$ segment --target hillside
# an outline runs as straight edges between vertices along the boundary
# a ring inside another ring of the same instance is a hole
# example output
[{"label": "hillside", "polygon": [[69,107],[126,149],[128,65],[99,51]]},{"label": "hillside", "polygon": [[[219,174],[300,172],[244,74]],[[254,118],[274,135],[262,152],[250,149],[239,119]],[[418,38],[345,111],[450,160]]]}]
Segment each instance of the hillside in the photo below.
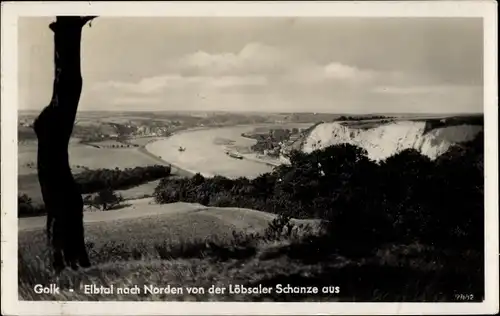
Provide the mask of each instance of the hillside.
[{"label": "hillside", "polygon": [[[139,198],[137,199],[127,200],[124,206],[118,210],[114,211],[88,211],[84,212],[84,222],[88,225],[92,225],[96,223],[124,224],[125,226],[127,220],[147,220],[147,218],[158,220],[166,216],[172,221],[177,217],[186,219],[191,216],[211,218],[212,221],[216,221],[230,226],[234,229],[253,230],[260,231],[267,227],[267,224],[277,216],[276,214],[241,208],[232,208],[208,207],[195,203],[186,203],[180,202],[163,205],[155,203],[152,198]],[[42,215],[37,217],[21,218],[19,220],[18,226],[22,236],[25,231],[35,231],[45,227],[46,218]],[[219,233],[213,225],[210,231],[206,231],[206,233],[215,234],[227,233],[227,230]],[[294,220],[294,222],[313,224],[318,221],[310,220]],[[184,228],[191,229],[191,223]],[[150,231],[144,231],[143,234],[150,234]],[[180,230],[182,225],[175,228]],[[202,233],[199,237],[204,237]]]},{"label": "hillside", "polygon": [[[263,233],[276,215],[249,209],[208,207],[194,203],[174,203],[166,205],[155,204],[151,199],[139,199],[131,201],[122,210],[105,212],[85,212],[86,241],[94,267],[76,272],[67,270],[58,278],[51,274],[46,254],[45,217],[19,218],[19,294],[21,299],[34,300],[178,300],[203,300],[207,295],[191,296],[185,293],[178,298],[167,295],[152,295],[148,297],[132,295],[98,295],[86,294],[81,291],[70,292],[67,287],[77,288],[82,284],[125,286],[132,284],[148,284],[160,287],[169,284],[173,286],[210,286],[216,279],[218,284],[231,284],[236,278],[242,284],[262,279],[268,279],[282,271],[293,273],[302,270],[308,272],[317,271],[319,267],[301,267],[295,262],[282,258],[279,263],[273,260],[261,261],[263,254],[273,252],[274,243],[263,243],[253,246],[254,238],[244,236],[248,233]],[[33,284],[44,284],[53,283],[55,279],[62,288],[61,294],[33,294]],[[240,295],[211,298],[226,300],[236,299],[243,300],[260,300],[256,298]],[[297,224],[309,224],[314,228],[318,221],[292,220]],[[214,259],[221,262],[217,265],[212,264]]]},{"label": "hillside", "polygon": [[[275,215],[247,209],[206,207],[197,204],[177,203],[166,205],[149,204],[150,199],[140,199],[121,211],[86,213],[87,244],[94,266],[85,270],[76,271],[66,270],[56,278],[50,271],[42,218],[21,219],[19,237],[19,299],[32,300],[169,301],[356,301],[364,300],[385,301],[407,299],[413,301],[424,300],[447,301],[447,295],[438,293],[444,284],[465,291],[477,287],[476,280],[460,270],[475,264],[460,253],[447,255],[462,263],[456,269],[441,267],[442,253],[420,245],[413,245],[384,248],[371,256],[360,259],[324,251],[331,246],[326,243],[313,243],[303,232],[283,239],[263,239],[250,233],[265,231]],[[84,292],[83,286],[89,284],[97,286],[130,288],[134,285],[161,288],[168,286],[180,289],[180,293],[128,294],[90,294]],[[190,294],[185,290],[189,287],[208,288],[214,285],[227,288],[236,284],[252,289],[259,286],[274,289],[269,293],[256,293],[251,295],[227,291],[221,295],[206,293]],[[57,283],[61,288],[61,293],[34,295],[33,284]],[[313,297],[305,292],[278,291],[280,286],[297,288],[315,286],[322,290]],[[426,283],[427,290],[417,294],[411,285]],[[325,293],[323,289],[339,287],[340,292]],[[309,221],[296,221],[303,223],[314,223]]]},{"label": "hillside", "polygon": [[308,133],[302,141],[302,151],[307,153],[333,145],[345,143],[361,147],[367,151],[370,159],[377,161],[383,160],[406,149],[416,149],[422,154],[432,159],[436,158],[447,151],[451,146],[473,140],[485,128],[481,125],[469,123],[444,126],[433,128],[432,123],[424,121],[412,121],[408,120],[376,124],[371,124],[368,128],[361,126],[346,124],[342,122],[324,123],[318,125]]}]

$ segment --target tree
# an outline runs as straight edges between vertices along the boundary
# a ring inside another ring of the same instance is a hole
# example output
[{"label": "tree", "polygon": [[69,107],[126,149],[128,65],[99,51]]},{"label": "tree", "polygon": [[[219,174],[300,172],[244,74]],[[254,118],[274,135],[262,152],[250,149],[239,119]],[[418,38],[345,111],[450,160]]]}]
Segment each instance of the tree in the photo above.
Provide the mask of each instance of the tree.
[{"label": "tree", "polygon": [[92,195],[86,195],[83,199],[83,205],[89,207],[86,209],[91,210],[93,209],[91,208],[99,208],[98,205],[95,204],[95,197]]},{"label": "tree", "polygon": [[54,57],[55,71],[52,98],[48,106],[44,108],[33,124],[38,141],[37,162],[38,177],[47,213],[47,235],[52,246],[53,254],[52,262],[54,269],[59,273],[67,264],[74,270],[78,269],[78,264],[82,267],[90,267],[90,262],[84,240],[83,215],[83,202],[81,194],[72,174],[69,162],[68,146],[73,129],[82,87],[82,81],[80,61],[81,39],[83,26],[95,17],[58,16],[55,22],[50,24],[50,28],[54,33]]},{"label": "tree", "polygon": [[123,197],[121,195],[117,194],[111,189],[106,189],[101,191],[100,191],[94,199],[94,205],[101,207],[103,211],[111,209],[119,204],[123,201]]}]

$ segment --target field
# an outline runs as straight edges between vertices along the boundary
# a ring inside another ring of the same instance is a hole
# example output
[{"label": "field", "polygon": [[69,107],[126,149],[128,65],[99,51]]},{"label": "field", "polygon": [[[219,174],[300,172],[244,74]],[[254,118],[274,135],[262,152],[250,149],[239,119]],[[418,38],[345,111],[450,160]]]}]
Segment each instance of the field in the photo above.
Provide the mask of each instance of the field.
[{"label": "field", "polygon": [[[74,173],[76,174],[88,169],[101,169],[99,168],[113,169],[117,168],[121,169],[160,164],[162,161],[144,153],[137,148],[97,148],[89,145],[77,143],[70,144],[70,162]],[[41,203],[41,193],[36,171],[36,143],[32,142],[28,144],[19,145],[18,164],[18,188],[19,194],[26,194],[32,199],[35,204]],[[155,182],[149,184],[145,184],[131,190],[120,191],[125,198],[134,198],[152,194],[155,186]]]},{"label": "field", "polygon": [[[70,164],[73,166],[83,166],[90,169],[106,168],[110,169],[119,168],[131,168],[139,166],[144,166],[157,163],[159,162],[142,153],[136,148],[98,148],[84,144],[78,144],[72,143],[69,148],[70,158]],[[30,163],[36,164],[36,143],[32,143],[19,145],[18,156],[19,174],[23,174],[36,172],[36,167],[28,169],[26,165]],[[111,144],[111,141],[107,141],[106,144]]]},{"label": "field", "polygon": [[108,169],[121,168],[119,169],[127,168],[131,168],[139,166],[145,166],[158,163],[158,162],[145,155],[144,155],[135,148],[106,148],[102,149],[84,145],[78,145],[70,147],[70,160],[71,164],[82,165],[90,169],[106,168]]},{"label": "field", "polygon": [[29,141],[18,145],[18,174],[21,175],[36,173],[37,150],[37,146],[36,141]]},{"label": "field", "polygon": [[147,196],[152,196],[153,193],[160,180],[156,180],[154,181],[148,182],[131,188],[126,190],[116,190],[116,193],[121,194],[122,196],[125,200],[129,200],[141,198]]},{"label": "field", "polygon": [[[33,174],[37,172],[36,166],[37,160],[37,145],[36,141],[30,141],[28,142],[24,142],[18,145],[18,175],[21,176]],[[82,163],[76,154],[73,155],[71,162],[71,167],[74,173],[78,173],[90,168]],[[78,143],[78,140],[73,139],[70,148],[70,156],[72,149],[85,146],[85,148],[89,147],[89,146]],[[83,150],[77,150],[77,154],[88,154]]]}]

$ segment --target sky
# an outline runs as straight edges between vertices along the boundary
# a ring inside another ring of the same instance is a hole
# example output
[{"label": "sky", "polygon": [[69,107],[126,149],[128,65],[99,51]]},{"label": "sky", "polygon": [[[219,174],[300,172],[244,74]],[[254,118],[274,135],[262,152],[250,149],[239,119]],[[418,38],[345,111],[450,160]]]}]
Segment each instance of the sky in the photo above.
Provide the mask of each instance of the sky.
[{"label": "sky", "polygon": [[[244,111],[362,113],[458,113],[483,112],[483,41],[482,20],[477,18],[360,18],[332,17],[259,18],[159,17],[137,18],[100,17],[84,29],[82,39],[82,75],[84,83],[79,110],[138,111]],[[18,38],[19,106],[20,110],[41,110],[51,99],[53,74],[53,35],[47,25],[54,19],[47,17],[24,17],[19,19]]]}]

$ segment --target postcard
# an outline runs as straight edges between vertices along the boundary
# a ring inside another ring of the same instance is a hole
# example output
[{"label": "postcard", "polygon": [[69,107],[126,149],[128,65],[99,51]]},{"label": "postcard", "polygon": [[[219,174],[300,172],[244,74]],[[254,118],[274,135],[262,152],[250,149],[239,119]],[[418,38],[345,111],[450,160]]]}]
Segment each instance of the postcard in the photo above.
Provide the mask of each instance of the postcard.
[{"label": "postcard", "polygon": [[2,2],[1,111],[2,315],[160,315],[493,314],[498,313],[498,148],[497,4],[493,1],[233,2]]}]

